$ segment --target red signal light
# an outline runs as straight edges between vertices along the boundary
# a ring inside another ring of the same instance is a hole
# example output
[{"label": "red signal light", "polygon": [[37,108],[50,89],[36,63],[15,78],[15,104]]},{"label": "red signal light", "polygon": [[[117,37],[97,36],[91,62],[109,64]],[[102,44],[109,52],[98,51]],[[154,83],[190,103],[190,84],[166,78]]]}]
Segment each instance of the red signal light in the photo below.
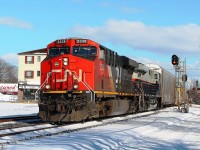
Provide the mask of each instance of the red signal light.
[{"label": "red signal light", "polygon": [[179,57],[178,59],[177,55],[172,55],[172,64],[174,65],[178,65],[179,61]]},{"label": "red signal light", "polygon": [[174,65],[176,65],[176,62],[174,61],[171,63]]}]

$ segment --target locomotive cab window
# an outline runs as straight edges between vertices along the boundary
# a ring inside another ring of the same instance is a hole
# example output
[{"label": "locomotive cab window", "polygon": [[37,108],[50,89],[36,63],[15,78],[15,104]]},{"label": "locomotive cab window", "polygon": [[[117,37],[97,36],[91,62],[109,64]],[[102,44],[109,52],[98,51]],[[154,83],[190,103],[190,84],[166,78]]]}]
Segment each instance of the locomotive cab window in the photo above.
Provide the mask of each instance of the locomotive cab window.
[{"label": "locomotive cab window", "polygon": [[74,46],[73,49],[73,55],[81,57],[92,60],[96,57],[97,52],[97,48],[94,46]]},{"label": "locomotive cab window", "polygon": [[70,52],[70,48],[68,47],[64,47],[58,48],[60,47],[56,47],[54,48],[50,48],[49,51],[49,56],[52,57],[57,56],[63,54],[69,54]]}]

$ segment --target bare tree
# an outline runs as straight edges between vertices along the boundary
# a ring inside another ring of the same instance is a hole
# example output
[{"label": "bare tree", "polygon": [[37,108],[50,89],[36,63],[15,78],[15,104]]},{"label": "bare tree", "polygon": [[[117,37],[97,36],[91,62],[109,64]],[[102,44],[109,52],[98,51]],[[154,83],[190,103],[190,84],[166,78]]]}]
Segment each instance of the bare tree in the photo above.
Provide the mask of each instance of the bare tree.
[{"label": "bare tree", "polygon": [[192,79],[190,85],[190,89],[197,89],[199,85],[198,86],[199,82],[198,79]]},{"label": "bare tree", "polygon": [[1,84],[4,80],[2,79],[4,78],[5,66],[6,64],[4,60],[0,59],[0,82]]},{"label": "bare tree", "polygon": [[17,83],[18,81],[18,76],[17,78],[18,72],[18,71],[17,67],[8,63],[4,60],[0,58],[0,83]]}]

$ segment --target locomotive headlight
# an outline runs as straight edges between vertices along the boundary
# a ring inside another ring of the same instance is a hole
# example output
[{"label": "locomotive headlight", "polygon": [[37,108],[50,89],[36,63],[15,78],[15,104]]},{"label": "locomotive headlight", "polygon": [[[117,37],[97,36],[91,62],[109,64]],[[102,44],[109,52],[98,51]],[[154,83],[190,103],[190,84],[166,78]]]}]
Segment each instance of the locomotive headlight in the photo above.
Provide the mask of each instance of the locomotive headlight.
[{"label": "locomotive headlight", "polygon": [[45,87],[48,91],[50,89],[50,85],[47,84]]},{"label": "locomotive headlight", "polygon": [[77,90],[79,86],[78,85],[76,82],[73,87],[76,91]]},{"label": "locomotive headlight", "polygon": [[63,62],[63,63],[66,67],[68,64],[68,62]]},{"label": "locomotive headlight", "polygon": [[63,63],[66,67],[68,64],[68,58],[63,58]]}]

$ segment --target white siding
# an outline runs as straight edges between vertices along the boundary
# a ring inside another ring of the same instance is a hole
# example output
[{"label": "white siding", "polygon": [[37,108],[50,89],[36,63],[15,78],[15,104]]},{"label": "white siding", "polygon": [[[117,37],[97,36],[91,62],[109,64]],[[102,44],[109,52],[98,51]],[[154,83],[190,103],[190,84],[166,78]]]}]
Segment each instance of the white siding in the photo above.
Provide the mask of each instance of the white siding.
[{"label": "white siding", "polygon": [[[18,81],[27,81],[27,84],[38,85],[40,85],[40,76],[37,76],[37,71],[40,71],[40,64],[44,59],[46,56],[46,54],[42,53],[43,54],[36,53],[38,54],[22,54],[18,55]],[[34,63],[32,64],[26,64],[25,61],[25,56],[34,56]],[[26,80],[25,75],[25,71],[34,71],[34,75],[33,78],[29,79],[27,78]],[[40,62],[38,62],[38,56],[40,56]]]}]

